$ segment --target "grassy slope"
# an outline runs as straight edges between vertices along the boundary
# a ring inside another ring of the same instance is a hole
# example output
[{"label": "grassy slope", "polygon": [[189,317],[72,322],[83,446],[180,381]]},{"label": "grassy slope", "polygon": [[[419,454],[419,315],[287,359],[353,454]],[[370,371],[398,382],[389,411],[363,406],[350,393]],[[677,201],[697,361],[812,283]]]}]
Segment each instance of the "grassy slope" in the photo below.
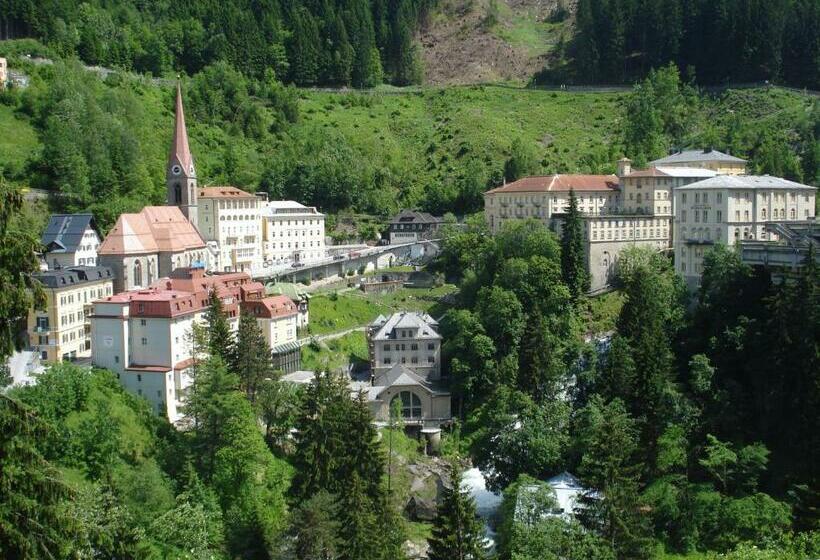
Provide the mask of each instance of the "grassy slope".
[{"label": "grassy slope", "polygon": [[40,144],[35,131],[28,121],[18,117],[10,107],[0,104],[0,169],[9,166],[16,169],[22,168],[28,158],[39,150]]}]

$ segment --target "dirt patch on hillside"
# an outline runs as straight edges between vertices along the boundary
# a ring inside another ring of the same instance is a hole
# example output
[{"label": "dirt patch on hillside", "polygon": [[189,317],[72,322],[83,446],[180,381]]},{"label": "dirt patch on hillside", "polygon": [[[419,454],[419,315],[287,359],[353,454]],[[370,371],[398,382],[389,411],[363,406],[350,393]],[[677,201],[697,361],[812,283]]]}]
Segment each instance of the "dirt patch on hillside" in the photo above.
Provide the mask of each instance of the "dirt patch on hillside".
[{"label": "dirt patch on hillside", "polygon": [[425,70],[425,82],[434,85],[461,84],[502,81],[528,81],[533,74],[543,68],[549,57],[549,53],[534,54],[526,46],[512,44],[501,37],[504,31],[514,28],[520,18],[533,18],[537,21],[543,21],[551,16],[559,0],[496,0],[497,9],[492,9],[492,0],[443,0],[419,35]]}]

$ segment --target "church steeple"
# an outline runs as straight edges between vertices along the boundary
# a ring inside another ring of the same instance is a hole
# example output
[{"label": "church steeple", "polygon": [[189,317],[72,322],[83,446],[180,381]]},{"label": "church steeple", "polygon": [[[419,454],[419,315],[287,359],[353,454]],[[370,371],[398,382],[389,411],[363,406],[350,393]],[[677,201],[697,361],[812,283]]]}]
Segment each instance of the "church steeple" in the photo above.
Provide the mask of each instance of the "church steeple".
[{"label": "church steeple", "polygon": [[178,81],[176,95],[175,126],[166,171],[167,195],[167,204],[179,207],[183,213],[193,225],[197,228],[197,181],[193,158],[190,150],[185,122],[181,90],[181,86]]}]

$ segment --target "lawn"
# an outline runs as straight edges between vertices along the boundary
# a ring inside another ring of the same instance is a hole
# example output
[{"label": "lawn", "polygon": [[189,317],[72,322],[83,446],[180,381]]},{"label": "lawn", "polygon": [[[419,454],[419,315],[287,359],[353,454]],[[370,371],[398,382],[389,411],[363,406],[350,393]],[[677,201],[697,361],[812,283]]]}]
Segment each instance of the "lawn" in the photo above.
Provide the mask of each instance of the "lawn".
[{"label": "lawn", "polygon": [[311,371],[328,370],[332,371],[345,367],[349,364],[362,364],[368,362],[368,351],[366,339],[364,332],[358,331],[332,340],[317,342],[312,342],[302,347],[301,352],[301,369]]},{"label": "lawn", "polygon": [[445,309],[436,301],[440,297],[454,291],[455,287],[451,285],[447,285],[431,289],[413,288],[402,288],[394,292],[381,294],[366,294],[357,290],[315,295],[310,299],[310,322],[306,333],[312,335],[320,335],[365,325],[373,320],[380,314],[386,315],[400,310],[425,311],[438,318]]}]

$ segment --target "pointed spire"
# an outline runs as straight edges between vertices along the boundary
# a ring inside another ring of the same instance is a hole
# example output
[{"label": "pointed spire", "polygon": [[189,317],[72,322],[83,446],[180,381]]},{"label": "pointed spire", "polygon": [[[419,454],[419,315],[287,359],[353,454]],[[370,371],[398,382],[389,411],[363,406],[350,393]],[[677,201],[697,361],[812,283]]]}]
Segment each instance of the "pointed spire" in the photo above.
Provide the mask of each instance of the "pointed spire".
[{"label": "pointed spire", "polygon": [[193,158],[190,151],[182,101],[181,86],[179,80],[177,84],[175,116],[175,127],[169,157],[168,167],[169,173],[173,165],[178,162],[181,167],[185,175],[193,175]]}]

